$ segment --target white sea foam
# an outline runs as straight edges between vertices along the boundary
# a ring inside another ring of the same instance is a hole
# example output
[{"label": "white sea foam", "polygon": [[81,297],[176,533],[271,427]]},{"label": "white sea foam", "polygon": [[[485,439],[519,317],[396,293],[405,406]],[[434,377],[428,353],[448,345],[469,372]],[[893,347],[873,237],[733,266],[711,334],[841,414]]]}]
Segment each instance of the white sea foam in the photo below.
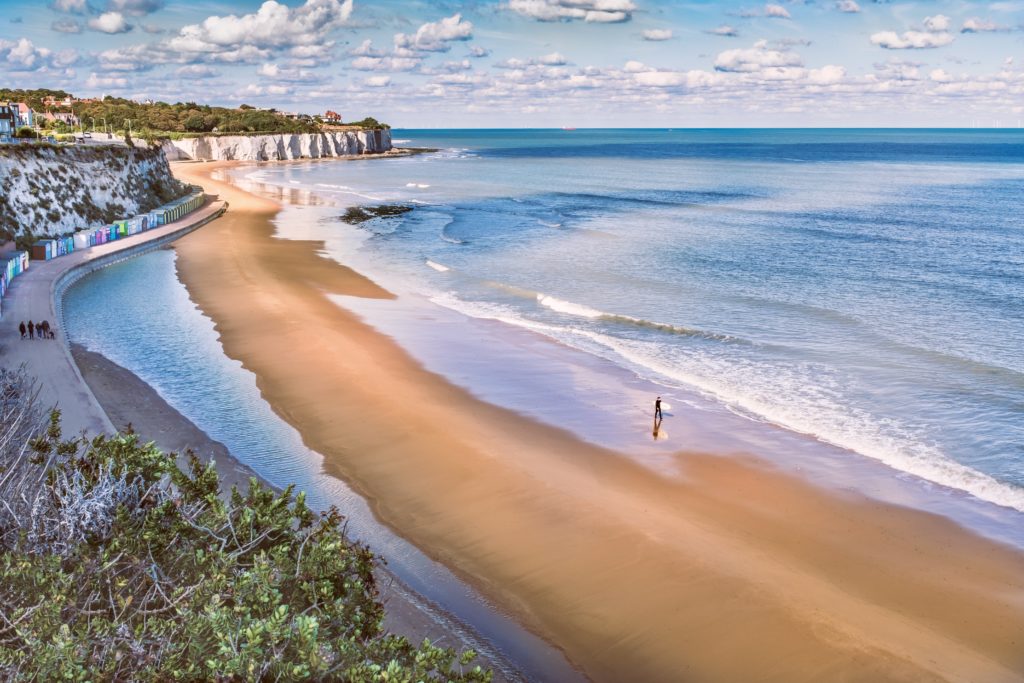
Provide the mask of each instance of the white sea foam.
[{"label": "white sea foam", "polygon": [[427,259],[425,263],[428,266],[439,272],[447,272],[451,269],[444,265],[438,263],[431,260]]},{"label": "white sea foam", "polygon": [[733,356],[716,358],[707,354],[689,353],[697,361],[688,363],[677,355],[667,354],[661,345],[621,340],[610,336],[582,330],[572,330],[573,334],[585,336],[603,345],[631,364],[703,391],[744,415],[765,421],[877,460],[893,468],[933,483],[968,492],[978,498],[1024,512],[1024,489],[1002,482],[949,458],[925,436],[892,419],[877,416],[842,403],[827,374],[819,367],[805,367],[789,371],[764,367],[763,363],[741,363]]},{"label": "white sea foam", "polygon": [[558,312],[581,317],[594,319],[599,318],[605,315],[603,312],[586,306],[566,301],[540,293],[537,293],[537,300],[541,305]]},{"label": "white sea foam", "polygon": [[394,144],[405,144],[411,142],[411,140],[407,139],[393,139],[392,142]]},{"label": "white sea foam", "polygon": [[558,222],[547,222],[542,220],[538,220],[538,224],[551,228],[558,228],[562,227],[562,223]]},{"label": "white sea foam", "polygon": [[744,340],[728,335],[704,331],[671,324],[652,321],[630,316],[605,312],[583,305],[563,300],[540,293],[536,293],[536,299],[541,305],[561,313],[591,319],[599,319],[605,321],[685,336],[698,337],[716,341],[738,343],[749,343]]},{"label": "white sea foam", "polygon": [[425,189],[431,186],[428,184],[417,183],[409,182],[411,183],[406,183],[406,187],[412,188]]},{"label": "white sea foam", "polygon": [[[738,362],[736,358],[689,351],[685,357],[670,352],[671,347],[652,342],[626,340],[582,328],[541,323],[527,319],[513,308],[494,303],[466,302],[451,293],[431,299],[436,303],[474,317],[492,319],[540,332],[567,344],[624,363],[649,379],[674,382],[697,389],[748,418],[771,423],[881,462],[894,469],[938,485],[967,492],[980,499],[1024,512],[1024,488],[1002,482],[949,458],[925,436],[889,418],[880,417],[841,403],[839,390],[840,381],[830,377],[821,367],[767,368],[759,362]],[[607,313],[538,293],[537,301],[549,309],[592,320],[609,317]]]}]

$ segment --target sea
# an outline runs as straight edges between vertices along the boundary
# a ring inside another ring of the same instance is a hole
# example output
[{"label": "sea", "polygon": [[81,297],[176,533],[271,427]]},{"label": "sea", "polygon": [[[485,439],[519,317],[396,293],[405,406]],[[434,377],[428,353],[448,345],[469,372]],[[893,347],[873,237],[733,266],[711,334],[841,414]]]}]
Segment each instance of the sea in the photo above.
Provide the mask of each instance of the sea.
[{"label": "sea", "polygon": [[[489,400],[626,454],[671,476],[684,450],[754,455],[833,487],[939,512],[1018,544],[1024,543],[1024,168],[1024,130],[580,130],[393,130],[395,146],[428,150],[410,157],[343,162],[320,160],[248,166],[231,171],[235,182],[286,201],[277,228],[283,238],[323,240],[326,253],[400,295],[395,302],[336,297],[336,302],[400,343],[429,369]],[[346,207],[407,206],[408,212],[351,225],[341,219]],[[654,397],[664,398],[667,416],[656,435],[651,425]]]}]

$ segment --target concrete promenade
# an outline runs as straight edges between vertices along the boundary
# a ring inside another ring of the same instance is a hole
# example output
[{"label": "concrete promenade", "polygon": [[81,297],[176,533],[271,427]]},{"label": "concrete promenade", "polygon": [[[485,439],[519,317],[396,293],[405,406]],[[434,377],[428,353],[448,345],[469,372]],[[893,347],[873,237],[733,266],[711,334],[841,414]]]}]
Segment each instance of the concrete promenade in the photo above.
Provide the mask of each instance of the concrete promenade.
[{"label": "concrete promenade", "polygon": [[[65,288],[85,275],[98,269],[161,247],[198,228],[222,214],[227,208],[226,201],[206,201],[202,207],[173,223],[47,261],[32,261],[28,270],[14,279],[3,302],[3,314],[0,320],[0,366],[15,369],[24,364],[29,374],[38,380],[41,404],[48,409],[55,406],[62,411],[63,434],[67,437],[84,433],[90,436],[115,432],[114,427],[89,388],[72,358],[63,323],[61,300]],[[57,334],[55,340],[21,340],[18,326],[21,321],[37,323],[46,319]]]}]

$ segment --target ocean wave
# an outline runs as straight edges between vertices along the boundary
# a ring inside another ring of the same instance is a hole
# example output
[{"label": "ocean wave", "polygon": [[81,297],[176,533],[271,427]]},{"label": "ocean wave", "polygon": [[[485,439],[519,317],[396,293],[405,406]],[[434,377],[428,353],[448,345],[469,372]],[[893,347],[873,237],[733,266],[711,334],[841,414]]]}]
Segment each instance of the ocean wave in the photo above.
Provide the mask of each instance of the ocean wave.
[{"label": "ocean wave", "polygon": [[429,184],[415,183],[409,182],[411,183],[406,183],[406,187],[412,188],[425,189],[431,187]]},{"label": "ocean wave", "polygon": [[425,262],[427,266],[428,266],[439,272],[447,272],[451,270],[448,266],[435,262],[429,259],[428,258]]},{"label": "ocean wave", "polygon": [[563,300],[537,292],[536,299],[541,305],[558,312],[590,319],[617,323],[681,336],[702,338],[715,341],[730,342],[743,342],[740,338],[729,335],[716,333],[624,315],[605,312],[583,305]]},{"label": "ocean wave", "polygon": [[405,144],[411,142],[411,140],[409,139],[393,139],[391,144]]},{"label": "ocean wave", "polygon": [[559,222],[549,222],[542,220],[537,221],[540,225],[554,229],[561,228],[563,224]]},{"label": "ocean wave", "polygon": [[609,336],[581,330],[582,335],[600,343],[631,364],[688,386],[695,387],[745,416],[780,426],[790,431],[811,436],[820,441],[878,461],[894,469],[935,484],[966,492],[980,499],[1024,512],[1024,488],[1003,482],[948,457],[924,436],[889,418],[881,417],[846,404],[828,386],[828,379],[817,372],[813,377],[801,374],[766,373],[762,363],[752,363],[744,369],[735,358],[721,359],[708,363],[703,372],[688,368],[681,362],[666,362],[662,349],[644,350],[638,345]]},{"label": "ocean wave", "polygon": [[585,318],[595,319],[600,318],[606,315],[602,311],[540,293],[537,293],[536,298],[537,302],[550,309],[558,312]]},{"label": "ocean wave", "polygon": [[[625,364],[649,379],[694,388],[745,417],[769,423],[880,462],[896,470],[934,484],[967,493],[982,500],[1024,512],[1024,488],[999,481],[989,475],[952,460],[920,434],[892,420],[843,404],[838,393],[839,380],[833,381],[813,368],[813,377],[805,373],[768,373],[763,363],[751,362],[745,364],[734,357],[697,356],[704,369],[690,367],[658,342],[626,340],[589,329],[543,323],[524,318],[514,307],[488,302],[467,302],[449,293],[431,298],[433,302],[473,317],[491,319],[538,332],[574,347]],[[603,319],[607,314],[595,309],[539,294],[549,308],[592,319]],[[620,316],[635,325],[636,319]]]},{"label": "ocean wave", "polygon": [[462,245],[466,244],[466,240],[462,240],[452,237],[447,231],[450,225],[455,222],[455,218],[453,216],[449,215],[439,231],[437,233],[437,237],[438,237],[445,242],[454,245]]}]

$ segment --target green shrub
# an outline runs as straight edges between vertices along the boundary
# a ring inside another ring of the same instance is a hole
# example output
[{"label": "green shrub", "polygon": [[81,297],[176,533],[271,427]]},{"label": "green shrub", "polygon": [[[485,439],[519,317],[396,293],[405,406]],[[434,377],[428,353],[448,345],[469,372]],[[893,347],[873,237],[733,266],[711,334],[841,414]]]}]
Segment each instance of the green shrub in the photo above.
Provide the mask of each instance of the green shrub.
[{"label": "green shrub", "polygon": [[[373,575],[375,559],[366,547],[347,538],[338,510],[315,514],[291,488],[279,494],[251,479],[247,491],[222,495],[215,467],[190,456],[188,469],[130,432],[107,438],[63,440],[56,410],[41,433],[33,426],[30,411],[21,410],[0,442],[0,497],[6,505],[0,506],[0,678],[7,680],[298,680],[487,682],[492,674],[469,665],[475,654],[439,648],[425,640],[419,647],[382,629],[383,610]],[[33,393],[23,373],[0,372],[0,404],[6,411]]]}]

